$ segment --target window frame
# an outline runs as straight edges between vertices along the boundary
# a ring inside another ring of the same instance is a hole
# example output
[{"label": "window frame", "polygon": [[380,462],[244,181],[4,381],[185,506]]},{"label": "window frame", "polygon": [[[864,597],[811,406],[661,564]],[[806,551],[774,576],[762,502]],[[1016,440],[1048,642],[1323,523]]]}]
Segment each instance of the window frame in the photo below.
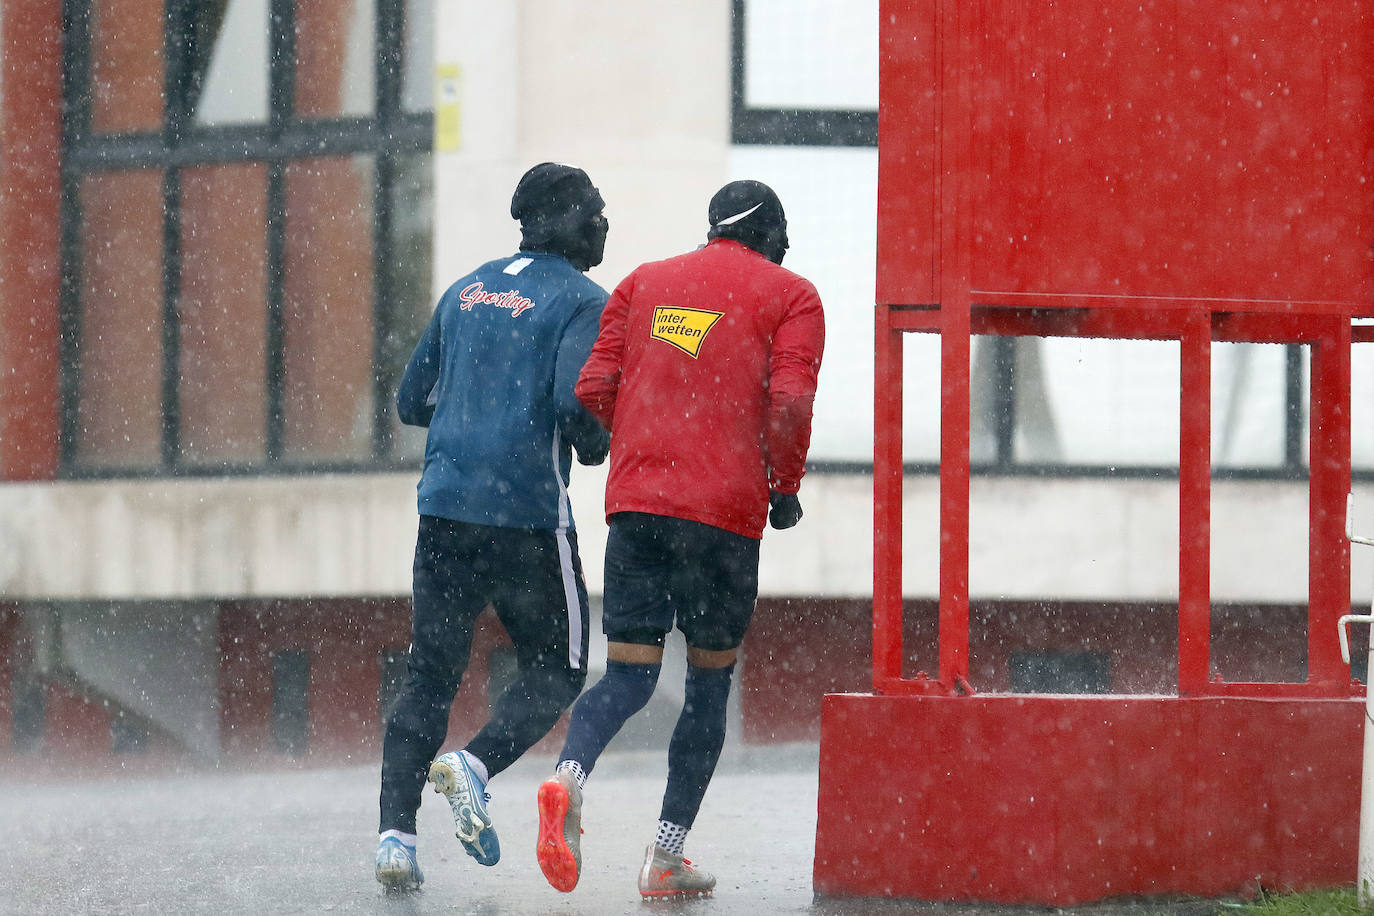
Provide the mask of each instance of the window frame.
[{"label": "window frame", "polygon": [[731,141],[733,145],[777,145],[877,147],[878,114],[876,109],[820,109],[751,107],[747,103],[745,79],[746,47],[746,0],[732,0],[731,31]]},{"label": "window frame", "polygon": [[[193,125],[191,80],[195,0],[166,0],[163,19],[164,107],[160,131],[100,135],[92,132],[91,17],[96,0],[64,0],[61,228],[59,478],[200,476],[374,470],[414,464],[394,455],[390,409],[392,394],[384,366],[389,331],[397,319],[393,307],[394,188],[403,157],[433,153],[433,111],[406,111],[403,101],[406,0],[375,0],[374,113],[367,117],[305,118],[293,114],[296,73],[295,0],[269,0],[268,119],[260,124]],[[295,159],[371,156],[375,177],[371,235],[373,264],[371,365],[372,405],[369,457],[341,462],[292,460],[284,449],[286,168]],[[182,461],[180,435],[180,299],[181,172],[187,168],[244,162],[264,163],[267,173],[266,406],[263,458],[246,464],[192,463]],[[102,172],[155,169],[163,172],[162,358],[160,463],[118,469],[82,466],[78,455],[81,364],[83,218],[79,195],[82,178]]]}]

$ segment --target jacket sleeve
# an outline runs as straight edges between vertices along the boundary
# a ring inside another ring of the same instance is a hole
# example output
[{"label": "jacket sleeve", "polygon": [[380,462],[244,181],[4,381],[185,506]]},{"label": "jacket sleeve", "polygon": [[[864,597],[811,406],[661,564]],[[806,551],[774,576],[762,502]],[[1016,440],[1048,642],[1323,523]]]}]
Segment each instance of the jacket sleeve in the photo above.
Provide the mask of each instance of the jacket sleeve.
[{"label": "jacket sleeve", "polygon": [[579,462],[585,465],[598,465],[604,461],[609,448],[609,433],[594,416],[585,409],[574,392],[577,380],[595,341],[604,302],[600,297],[582,302],[565,328],[557,351],[554,384],[555,406],[559,428],[574,448]]},{"label": "jacket sleeve", "polygon": [[407,366],[397,391],[396,402],[398,414],[402,422],[408,425],[428,427],[433,417],[437,400],[437,386],[441,364],[440,357],[440,343],[441,335],[438,308],[417,345]]},{"label": "jacket sleeve", "polygon": [[615,407],[621,375],[630,295],[634,280],[633,273],[616,287],[603,311],[596,341],[577,381],[575,392],[578,399],[600,422],[605,429],[612,430]]},{"label": "jacket sleeve", "polygon": [[796,494],[799,489],[810,441],[813,405],[824,344],[824,315],[819,295],[809,282],[799,280],[773,339],[769,363],[769,401],[765,436],[768,461],[770,490],[786,494]]}]

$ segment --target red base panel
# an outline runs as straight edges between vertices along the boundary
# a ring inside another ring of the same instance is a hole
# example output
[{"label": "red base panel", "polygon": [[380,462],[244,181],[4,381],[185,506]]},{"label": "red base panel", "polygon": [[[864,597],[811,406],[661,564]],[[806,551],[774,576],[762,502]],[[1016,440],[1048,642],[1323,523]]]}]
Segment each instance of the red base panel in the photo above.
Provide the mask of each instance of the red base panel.
[{"label": "red base panel", "polygon": [[1351,885],[1356,877],[1362,745],[1363,700],[1326,700],[1033,695],[927,696],[830,695],[823,700],[814,889],[819,895],[1069,905],[1113,897],[1173,894],[1208,896],[1254,893],[1255,887],[1298,890]]}]

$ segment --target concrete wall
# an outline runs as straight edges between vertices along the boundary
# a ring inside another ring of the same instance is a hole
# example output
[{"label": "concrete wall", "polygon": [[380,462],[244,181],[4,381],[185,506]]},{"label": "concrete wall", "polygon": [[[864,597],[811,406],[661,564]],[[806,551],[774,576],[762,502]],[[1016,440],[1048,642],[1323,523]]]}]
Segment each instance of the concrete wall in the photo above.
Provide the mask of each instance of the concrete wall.
[{"label": "concrete wall", "polygon": [[520,175],[538,161],[561,161],[585,168],[603,194],[611,227],[604,264],[589,274],[608,289],[641,262],[688,250],[705,240],[707,200],[726,181],[729,146],[729,2],[718,0],[677,5],[623,2],[588,4],[557,0],[528,0],[495,4],[478,0],[440,0],[437,8],[436,65],[460,68],[459,145],[436,151],[435,282],[439,290],[483,260],[513,252],[519,243],[518,225],[509,218],[509,198]]},{"label": "concrete wall", "polygon": [[[0,484],[0,596],[21,601],[363,596],[408,595],[416,518],[414,491],[419,472],[363,475]],[[1147,601],[1177,598],[1177,488],[1174,482],[1085,479],[975,478],[970,566],[973,598]],[[1306,486],[1300,483],[1219,481],[1214,484],[1212,590],[1215,601],[1304,603],[1307,595]],[[872,501],[870,476],[812,473],[800,492],[806,516],[796,529],[766,532],[761,553],[760,591],[766,596],[863,597],[872,592]],[[904,592],[915,598],[937,594],[938,482],[933,476],[908,477],[905,496]],[[605,468],[574,468],[571,492],[589,590],[600,593],[605,526],[601,516]],[[1374,583],[1374,549],[1352,549],[1352,600],[1364,604]],[[1356,530],[1374,531],[1374,486],[1360,484],[1356,491]]]}]

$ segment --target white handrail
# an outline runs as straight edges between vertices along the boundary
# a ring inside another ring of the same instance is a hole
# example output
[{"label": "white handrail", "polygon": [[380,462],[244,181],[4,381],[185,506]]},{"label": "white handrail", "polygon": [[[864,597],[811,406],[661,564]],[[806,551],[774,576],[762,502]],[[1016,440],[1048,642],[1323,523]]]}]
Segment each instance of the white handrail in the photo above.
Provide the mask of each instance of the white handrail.
[{"label": "white handrail", "polygon": [[1347,537],[1351,542],[1367,546],[1374,546],[1374,538],[1363,536],[1358,536],[1353,533],[1353,493],[1347,493],[1347,499],[1345,532]]},{"label": "white handrail", "polygon": [[[1367,687],[1363,745],[1361,804],[1360,812],[1357,872],[1357,900],[1364,907],[1374,901],[1374,730],[1370,729],[1374,721],[1374,691]],[[1374,624],[1374,601],[1369,614],[1354,615],[1348,614],[1338,618],[1338,629],[1342,658],[1348,666],[1350,662],[1347,624],[1355,622]],[[1374,539],[1353,534],[1353,493],[1348,493],[1346,511],[1346,536],[1353,543],[1374,547]],[[1374,670],[1374,637],[1371,642],[1366,681]]]},{"label": "white handrail", "polygon": [[1342,660],[1347,665],[1351,665],[1349,650],[1349,644],[1346,625],[1350,623],[1365,623],[1374,624],[1374,615],[1366,614],[1364,615],[1344,615],[1338,619],[1338,631]]}]

